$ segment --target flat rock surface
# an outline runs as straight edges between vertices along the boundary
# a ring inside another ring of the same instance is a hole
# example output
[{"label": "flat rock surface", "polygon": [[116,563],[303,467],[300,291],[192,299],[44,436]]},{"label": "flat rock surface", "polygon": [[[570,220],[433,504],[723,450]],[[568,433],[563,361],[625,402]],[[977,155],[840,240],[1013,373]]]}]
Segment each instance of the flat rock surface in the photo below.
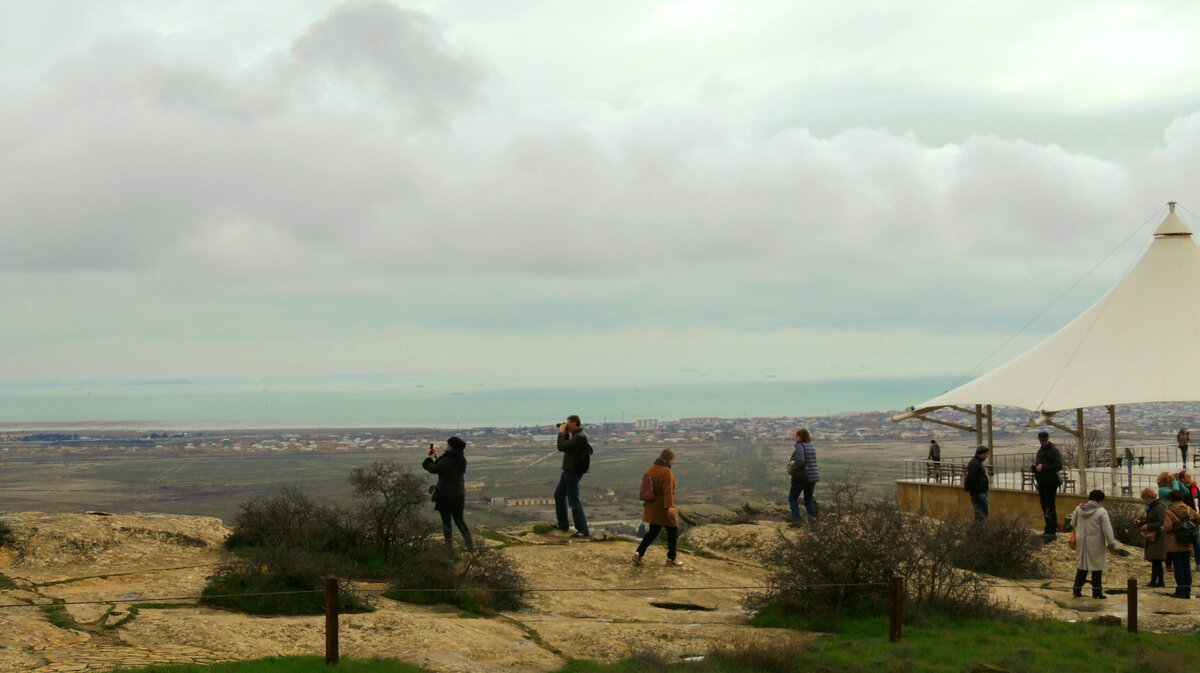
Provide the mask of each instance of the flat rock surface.
[{"label": "flat rock surface", "polygon": [[[760,641],[805,643],[817,635],[746,627],[742,598],[766,577],[758,562],[758,550],[794,530],[773,521],[735,525],[710,525],[689,529],[684,538],[690,550],[679,554],[684,567],[665,567],[665,545],[653,545],[640,566],[633,563],[634,543],[619,539],[576,541],[556,532],[539,535],[526,527],[506,530],[504,552],[516,562],[533,589],[527,609],[493,618],[473,618],[446,606],[417,606],[379,598],[375,612],[341,616],[340,643],[343,657],[394,657],[440,671],[553,671],[575,657],[611,662],[645,650],[673,657],[703,654],[715,645]],[[202,663],[280,655],[324,653],[324,617],[254,617],[166,599],[197,596],[212,568],[224,558],[222,543],[229,531],[217,519],[136,514],[106,515],[24,513],[3,515],[16,534],[17,544],[0,549],[0,570],[16,587],[0,591],[0,605],[33,606],[0,608],[0,670],[39,672],[106,670],[159,663]],[[995,596],[1026,612],[1067,620],[1087,620],[1103,614],[1125,619],[1125,595],[1115,595],[1104,601],[1069,596],[1075,558],[1062,537],[1040,549],[1053,570],[1052,580],[996,580]],[[1200,602],[1168,598],[1163,590],[1140,592],[1140,623],[1143,630],[1200,631]],[[1111,556],[1105,584],[1123,588],[1128,577],[1149,578],[1140,549],[1125,548],[1128,556]],[[55,627],[38,606],[54,601],[84,604],[64,606],[75,627]]]}]

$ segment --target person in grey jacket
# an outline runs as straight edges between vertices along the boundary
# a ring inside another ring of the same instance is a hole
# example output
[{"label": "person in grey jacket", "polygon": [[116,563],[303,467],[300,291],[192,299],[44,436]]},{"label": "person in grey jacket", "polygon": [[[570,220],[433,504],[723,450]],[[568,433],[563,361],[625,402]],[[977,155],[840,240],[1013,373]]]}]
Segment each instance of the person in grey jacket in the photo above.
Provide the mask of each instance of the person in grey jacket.
[{"label": "person in grey jacket", "polygon": [[421,466],[427,471],[438,475],[438,481],[434,489],[435,508],[441,515],[445,543],[448,549],[452,549],[452,519],[462,535],[467,551],[473,552],[473,541],[469,528],[465,523],[463,515],[465,507],[465,484],[464,477],[467,465],[465,454],[465,441],[454,435],[447,440],[445,449],[441,455],[431,445]]},{"label": "person in grey jacket", "polygon": [[590,456],[594,452],[582,428],[579,416],[571,414],[566,421],[558,426],[557,447],[563,454],[562,473],[554,494],[556,510],[556,528],[563,531],[569,531],[567,507],[569,503],[576,531],[572,538],[590,538],[590,533],[585,513],[579,496],[579,482],[590,467]]},{"label": "person in grey jacket", "polygon": [[803,494],[804,507],[811,521],[816,519],[818,511],[817,504],[813,495],[816,482],[820,479],[817,464],[816,452],[811,442],[811,434],[807,428],[799,428],[795,434],[795,446],[791,460],[795,467],[792,473],[792,482],[788,499],[794,523],[802,521],[798,502]]},{"label": "person in grey jacket", "polygon": [[974,459],[969,460],[963,482],[963,487],[969,494],[974,512],[975,521],[979,522],[987,520],[989,513],[988,493],[989,479],[984,463],[990,451],[986,446],[981,445],[976,448]]},{"label": "person in grey jacket", "polygon": [[1102,576],[1106,566],[1106,551],[1116,551],[1116,541],[1108,513],[1101,503],[1106,499],[1102,490],[1094,490],[1089,493],[1089,501],[1076,508],[1069,519],[1076,538],[1077,571],[1073,586],[1073,596],[1081,598],[1083,585],[1089,571],[1091,571],[1092,597],[1099,599],[1107,598],[1102,590]]}]

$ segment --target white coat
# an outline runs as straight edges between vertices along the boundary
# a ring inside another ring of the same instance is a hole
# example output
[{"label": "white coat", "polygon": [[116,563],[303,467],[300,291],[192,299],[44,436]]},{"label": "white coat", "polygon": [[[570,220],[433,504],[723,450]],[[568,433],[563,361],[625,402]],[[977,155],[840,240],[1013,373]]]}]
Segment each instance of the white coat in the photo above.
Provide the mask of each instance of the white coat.
[{"label": "white coat", "polygon": [[1071,516],[1071,524],[1076,536],[1076,546],[1077,568],[1081,570],[1094,571],[1103,571],[1106,566],[1106,548],[1116,543],[1108,512],[1098,502],[1090,501],[1075,509]]}]

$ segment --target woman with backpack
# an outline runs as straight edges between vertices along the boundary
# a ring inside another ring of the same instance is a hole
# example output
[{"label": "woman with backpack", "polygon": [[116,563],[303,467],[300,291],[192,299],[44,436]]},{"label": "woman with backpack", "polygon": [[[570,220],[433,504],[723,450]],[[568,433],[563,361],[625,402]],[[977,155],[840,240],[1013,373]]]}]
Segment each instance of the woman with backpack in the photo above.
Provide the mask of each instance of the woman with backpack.
[{"label": "woman with backpack", "polygon": [[678,567],[684,565],[676,559],[678,535],[678,519],[675,507],[674,495],[676,482],[671,469],[676,455],[670,448],[665,448],[644,475],[640,496],[644,504],[643,521],[650,525],[636,551],[633,560],[636,565],[642,565],[644,555],[649,546],[655,541],[662,529],[666,528],[668,549],[666,567]]},{"label": "woman with backpack", "polygon": [[1165,538],[1167,558],[1173,566],[1176,582],[1176,588],[1173,597],[1186,599],[1190,598],[1192,577],[1191,564],[1189,559],[1196,536],[1196,524],[1200,524],[1200,514],[1183,503],[1182,493],[1173,490],[1168,496],[1170,504],[1166,511],[1162,533]]},{"label": "woman with backpack", "polygon": [[805,509],[810,519],[815,520],[817,516],[817,506],[813,494],[814,486],[819,479],[816,452],[811,442],[811,434],[807,428],[799,428],[795,434],[795,449],[789,464],[791,483],[788,499],[794,524],[798,524],[801,520],[799,505],[800,496],[803,495]]}]

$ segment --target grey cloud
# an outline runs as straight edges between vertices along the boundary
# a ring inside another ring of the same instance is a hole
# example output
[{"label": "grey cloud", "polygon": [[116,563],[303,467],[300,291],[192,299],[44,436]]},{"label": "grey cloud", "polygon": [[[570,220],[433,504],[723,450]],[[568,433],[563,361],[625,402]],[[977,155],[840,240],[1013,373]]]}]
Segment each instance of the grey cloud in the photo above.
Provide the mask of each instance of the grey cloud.
[{"label": "grey cloud", "polygon": [[422,120],[440,123],[445,120],[448,109],[472,102],[477,98],[479,85],[483,82],[483,68],[470,57],[455,52],[440,26],[425,14],[400,8],[381,0],[368,0],[341,5],[292,43],[292,52],[303,69],[330,70],[344,78],[364,78],[377,80],[391,93],[401,96],[415,109]]}]

